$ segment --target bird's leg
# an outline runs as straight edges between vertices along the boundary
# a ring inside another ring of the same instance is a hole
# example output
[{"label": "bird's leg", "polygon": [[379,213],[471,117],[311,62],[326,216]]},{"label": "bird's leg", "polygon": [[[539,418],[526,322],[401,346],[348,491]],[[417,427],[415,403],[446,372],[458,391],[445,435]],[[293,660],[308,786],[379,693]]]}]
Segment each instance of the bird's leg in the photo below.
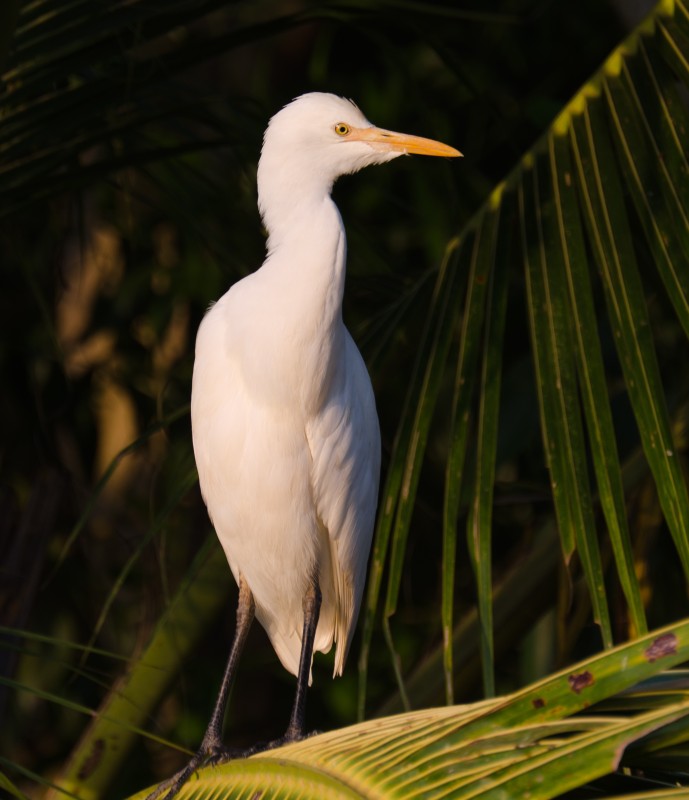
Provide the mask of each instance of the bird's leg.
[{"label": "bird's leg", "polygon": [[289,724],[282,741],[285,743],[299,740],[305,736],[305,720],[306,698],[311,667],[315,634],[318,623],[322,597],[318,579],[314,577],[304,597],[303,604],[304,619],[299,669],[295,697]]},{"label": "bird's leg", "polygon": [[305,737],[305,718],[306,698],[311,667],[315,634],[319,617],[322,596],[317,577],[313,579],[303,599],[303,606],[304,618],[300,659],[295,697],[289,723],[285,735],[275,740],[256,744],[246,751],[247,756],[273,749],[288,743],[297,741]]},{"label": "bird's leg", "polygon": [[198,750],[185,767],[169,779],[158,786],[145,800],[154,800],[167,790],[164,800],[172,800],[192,773],[205,764],[214,764],[247,754],[242,751],[233,751],[222,744],[222,731],[226,708],[237,665],[255,615],[255,605],[253,595],[243,576],[239,575],[239,598],[237,607],[235,632],[223,678],[213,711],[201,744]]},{"label": "bird's leg", "polygon": [[235,633],[219,692],[212,714],[201,744],[200,751],[211,757],[217,754],[218,750],[222,749],[222,734],[226,708],[236,669],[255,615],[255,602],[251,591],[244,577],[240,573],[239,580],[239,596],[237,609]]}]

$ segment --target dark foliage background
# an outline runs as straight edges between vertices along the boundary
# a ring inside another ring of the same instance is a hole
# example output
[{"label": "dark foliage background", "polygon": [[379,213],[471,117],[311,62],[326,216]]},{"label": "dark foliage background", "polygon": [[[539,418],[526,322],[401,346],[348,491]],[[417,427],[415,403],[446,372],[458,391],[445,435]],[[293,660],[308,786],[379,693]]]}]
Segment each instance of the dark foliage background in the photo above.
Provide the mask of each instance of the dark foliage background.
[{"label": "dark foliage background", "polygon": [[[281,106],[306,90],[330,91],[353,98],[374,123],[447,141],[466,154],[461,164],[409,158],[341,181],[334,192],[347,227],[350,251],[345,317],[371,368],[383,433],[384,467],[390,454],[436,271],[452,238],[642,13],[621,1],[496,0],[492,2],[214,2],[125,3],[37,0],[20,5],[16,29],[5,56],[0,112],[4,160],[0,165],[0,565],[0,625],[34,633],[29,641],[5,635],[0,652],[0,768],[31,786],[23,770],[47,777],[64,763],[85,725],[80,706],[96,709],[131,655],[140,651],[210,529],[194,477],[188,410],[195,330],[209,303],[263,261],[264,238],[255,204],[255,172],[265,122]],[[497,582],[553,510],[540,437],[527,322],[522,305],[509,301],[493,545]],[[434,421],[409,539],[400,606],[392,624],[403,673],[410,673],[440,642],[441,517],[451,375]],[[551,571],[536,604],[513,609],[524,635],[498,649],[497,691],[509,690],[601,645],[574,567],[570,591],[562,568]],[[146,728],[193,749],[203,733],[231,638],[236,590],[227,571],[227,600]],[[228,739],[238,744],[278,735],[288,716],[293,686],[257,625],[251,637],[229,714]],[[683,579],[652,488],[642,480],[629,501],[651,626],[687,612]],[[312,727],[327,730],[357,718],[357,640],[344,678],[332,683],[328,657],[317,658],[308,714]],[[686,348],[649,273],[648,288],[660,363],[674,406],[686,399]],[[182,755],[142,739],[109,796],[118,798],[170,772]],[[371,714],[398,696],[389,653],[377,631],[370,657],[366,708]],[[635,455],[637,435],[612,354],[609,330],[603,330],[621,457]],[[456,604],[459,616],[472,607],[476,589],[460,536]],[[459,701],[481,697],[480,673],[475,668],[456,689]],[[622,638],[630,621],[613,600],[613,622]],[[522,274],[510,274],[512,298],[524,293]],[[611,597],[621,594],[611,577]]]}]

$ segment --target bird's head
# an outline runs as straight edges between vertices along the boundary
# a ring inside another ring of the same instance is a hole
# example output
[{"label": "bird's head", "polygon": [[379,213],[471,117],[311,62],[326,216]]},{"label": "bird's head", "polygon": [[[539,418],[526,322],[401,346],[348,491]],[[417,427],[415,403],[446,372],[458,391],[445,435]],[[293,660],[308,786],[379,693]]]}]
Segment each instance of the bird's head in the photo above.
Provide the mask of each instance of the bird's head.
[{"label": "bird's head", "polygon": [[456,149],[436,141],[416,136],[385,130],[372,125],[353,102],[327,93],[310,93],[298,97],[272,117],[266,130],[258,172],[259,206],[266,222],[270,206],[279,199],[287,202],[286,192],[292,195],[288,202],[297,202],[298,198],[295,193],[304,195],[329,193],[335,180],[342,175],[355,172],[367,166],[382,163],[406,154],[454,157],[462,155]]}]

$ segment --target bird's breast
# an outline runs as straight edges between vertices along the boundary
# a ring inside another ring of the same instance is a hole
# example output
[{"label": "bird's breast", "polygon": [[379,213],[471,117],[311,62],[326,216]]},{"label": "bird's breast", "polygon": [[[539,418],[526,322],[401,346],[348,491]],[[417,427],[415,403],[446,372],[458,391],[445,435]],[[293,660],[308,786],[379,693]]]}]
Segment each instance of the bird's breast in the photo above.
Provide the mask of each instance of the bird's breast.
[{"label": "bird's breast", "polygon": [[[312,252],[302,247],[291,248],[284,246],[272,254],[263,267],[231,288],[208,314],[218,317],[223,329],[223,355],[245,384],[247,393],[259,402],[297,409],[313,414],[325,400],[329,389],[338,379],[337,373],[344,361],[345,333],[341,312],[344,278],[344,235],[335,237],[328,247],[322,245]],[[197,350],[208,347],[200,334]]]},{"label": "bird's breast", "polygon": [[333,314],[325,304],[320,308],[304,306],[297,293],[290,296],[286,287],[283,293],[276,288],[267,293],[255,288],[245,279],[230,290],[208,313],[201,326],[197,337],[195,369],[208,376],[208,382],[229,380],[255,404],[289,410],[294,414],[314,414],[327,400],[328,392],[334,388],[339,379],[338,373],[344,361],[345,332],[340,313]]}]

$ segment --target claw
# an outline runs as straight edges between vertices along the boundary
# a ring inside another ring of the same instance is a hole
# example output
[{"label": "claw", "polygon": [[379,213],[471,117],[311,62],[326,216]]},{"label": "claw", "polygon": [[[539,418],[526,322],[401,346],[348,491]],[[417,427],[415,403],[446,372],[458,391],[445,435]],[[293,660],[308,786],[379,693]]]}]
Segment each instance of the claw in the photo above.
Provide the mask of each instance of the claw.
[{"label": "claw", "polygon": [[233,759],[245,757],[250,754],[246,751],[227,747],[221,744],[208,745],[203,743],[199,750],[184,767],[168,779],[161,783],[147,796],[146,800],[156,800],[167,791],[162,800],[172,800],[193,773],[205,766],[214,766],[225,763]]}]

